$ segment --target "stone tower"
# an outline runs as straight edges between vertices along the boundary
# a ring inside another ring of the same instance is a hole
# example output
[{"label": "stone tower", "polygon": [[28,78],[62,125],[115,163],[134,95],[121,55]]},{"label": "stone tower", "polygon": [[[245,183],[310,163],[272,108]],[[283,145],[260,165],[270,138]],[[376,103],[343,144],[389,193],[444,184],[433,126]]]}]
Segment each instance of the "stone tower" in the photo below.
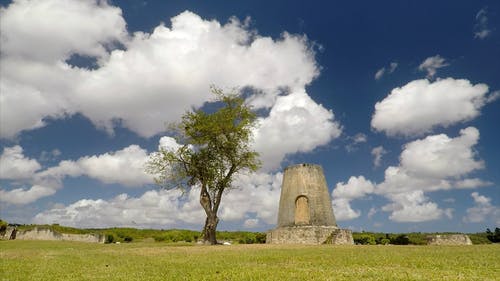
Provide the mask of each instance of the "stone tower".
[{"label": "stone tower", "polygon": [[267,233],[267,243],[282,244],[320,244],[324,243],[337,244],[353,244],[352,235],[350,231],[341,229],[337,227],[327,186],[322,167],[318,165],[310,164],[300,164],[287,167],[284,171],[279,208],[277,228]]}]

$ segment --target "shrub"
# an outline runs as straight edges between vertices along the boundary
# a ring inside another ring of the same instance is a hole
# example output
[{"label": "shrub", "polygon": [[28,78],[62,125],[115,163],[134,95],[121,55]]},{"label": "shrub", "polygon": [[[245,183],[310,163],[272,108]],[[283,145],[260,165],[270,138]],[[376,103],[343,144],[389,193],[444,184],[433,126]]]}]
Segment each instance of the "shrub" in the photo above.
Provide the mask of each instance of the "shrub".
[{"label": "shrub", "polygon": [[380,244],[385,245],[391,244],[390,243],[390,239],[384,238],[380,240]]},{"label": "shrub", "polygon": [[113,234],[106,234],[105,244],[106,243],[113,243],[115,240],[115,238]]},{"label": "shrub", "polygon": [[376,243],[375,236],[374,238],[373,234],[365,233],[361,233],[359,234],[353,234],[353,237],[355,244],[368,245],[375,245]]},{"label": "shrub", "polygon": [[6,221],[0,220],[0,235],[4,235],[6,231],[8,224]]},{"label": "shrub", "polygon": [[493,243],[487,238],[487,233],[483,233],[485,232],[481,233],[477,233],[469,234],[468,235],[470,239],[473,244],[489,244]]},{"label": "shrub", "polygon": [[391,239],[391,244],[400,245],[408,245],[410,241],[407,235],[403,234],[397,236],[396,237]]},{"label": "shrub", "polygon": [[496,243],[500,242],[500,228],[496,227],[494,232],[492,232],[488,227],[486,231],[487,237],[487,239],[494,243]]},{"label": "shrub", "polygon": [[129,243],[133,241],[133,238],[129,236],[125,236],[127,237],[124,237],[124,242],[125,242]]}]

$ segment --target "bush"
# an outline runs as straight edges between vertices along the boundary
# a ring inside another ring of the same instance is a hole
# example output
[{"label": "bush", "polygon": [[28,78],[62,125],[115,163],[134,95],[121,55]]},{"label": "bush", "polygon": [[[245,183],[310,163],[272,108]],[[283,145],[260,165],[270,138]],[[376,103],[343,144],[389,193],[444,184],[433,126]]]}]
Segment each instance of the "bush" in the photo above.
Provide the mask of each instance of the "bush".
[{"label": "bush", "polygon": [[410,241],[407,235],[403,234],[397,236],[396,237],[391,239],[391,244],[398,245],[407,245],[411,242]]},{"label": "bush", "polygon": [[133,241],[133,238],[129,236],[127,236],[124,238],[124,242],[125,242],[129,243]]},{"label": "bush", "polygon": [[473,244],[489,244],[493,243],[487,238],[487,233],[483,232],[484,233],[478,233],[468,234],[468,235],[470,239]]},{"label": "bush", "polygon": [[487,237],[487,239],[494,243],[496,243],[500,242],[500,228],[496,227],[494,232],[492,232],[488,227],[486,231]]},{"label": "bush", "polygon": [[379,244],[386,245],[390,244],[390,239],[384,238],[382,239],[381,239]]},{"label": "bush", "polygon": [[105,244],[106,243],[113,243],[115,240],[115,238],[113,234],[106,234]]},{"label": "bush", "polygon": [[353,234],[353,237],[355,244],[368,245],[374,245],[377,243],[373,234],[366,233],[362,233],[360,234]]},{"label": "bush", "polygon": [[4,235],[6,232],[6,231],[8,224],[6,221],[0,220],[0,235]]}]

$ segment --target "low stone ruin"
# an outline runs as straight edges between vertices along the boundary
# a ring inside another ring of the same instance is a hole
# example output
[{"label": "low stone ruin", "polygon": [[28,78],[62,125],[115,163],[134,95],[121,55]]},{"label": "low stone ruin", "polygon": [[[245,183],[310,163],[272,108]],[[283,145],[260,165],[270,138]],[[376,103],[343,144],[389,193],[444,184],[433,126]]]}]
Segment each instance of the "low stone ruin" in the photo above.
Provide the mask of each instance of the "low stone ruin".
[{"label": "low stone ruin", "polygon": [[104,243],[105,239],[104,235],[94,234],[73,234],[59,233],[54,231],[50,229],[40,229],[36,227],[31,230],[19,230],[15,227],[8,227],[5,233],[1,238],[5,240],[40,240],[63,241],[74,241],[81,242],[100,243]]},{"label": "low stone ruin", "polygon": [[451,234],[447,235],[431,235],[427,236],[427,245],[472,245],[472,243],[468,235],[462,234]]}]

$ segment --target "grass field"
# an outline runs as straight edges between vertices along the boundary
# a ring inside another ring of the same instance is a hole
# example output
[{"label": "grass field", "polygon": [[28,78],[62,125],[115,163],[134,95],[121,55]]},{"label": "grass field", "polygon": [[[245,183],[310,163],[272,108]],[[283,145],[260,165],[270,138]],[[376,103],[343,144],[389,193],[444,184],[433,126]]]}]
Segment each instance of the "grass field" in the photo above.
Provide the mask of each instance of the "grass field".
[{"label": "grass field", "polygon": [[500,280],[500,245],[446,246],[298,246],[263,245],[203,246],[165,244],[161,243],[97,244],[73,242],[38,241],[17,241],[0,241],[0,280]]}]

